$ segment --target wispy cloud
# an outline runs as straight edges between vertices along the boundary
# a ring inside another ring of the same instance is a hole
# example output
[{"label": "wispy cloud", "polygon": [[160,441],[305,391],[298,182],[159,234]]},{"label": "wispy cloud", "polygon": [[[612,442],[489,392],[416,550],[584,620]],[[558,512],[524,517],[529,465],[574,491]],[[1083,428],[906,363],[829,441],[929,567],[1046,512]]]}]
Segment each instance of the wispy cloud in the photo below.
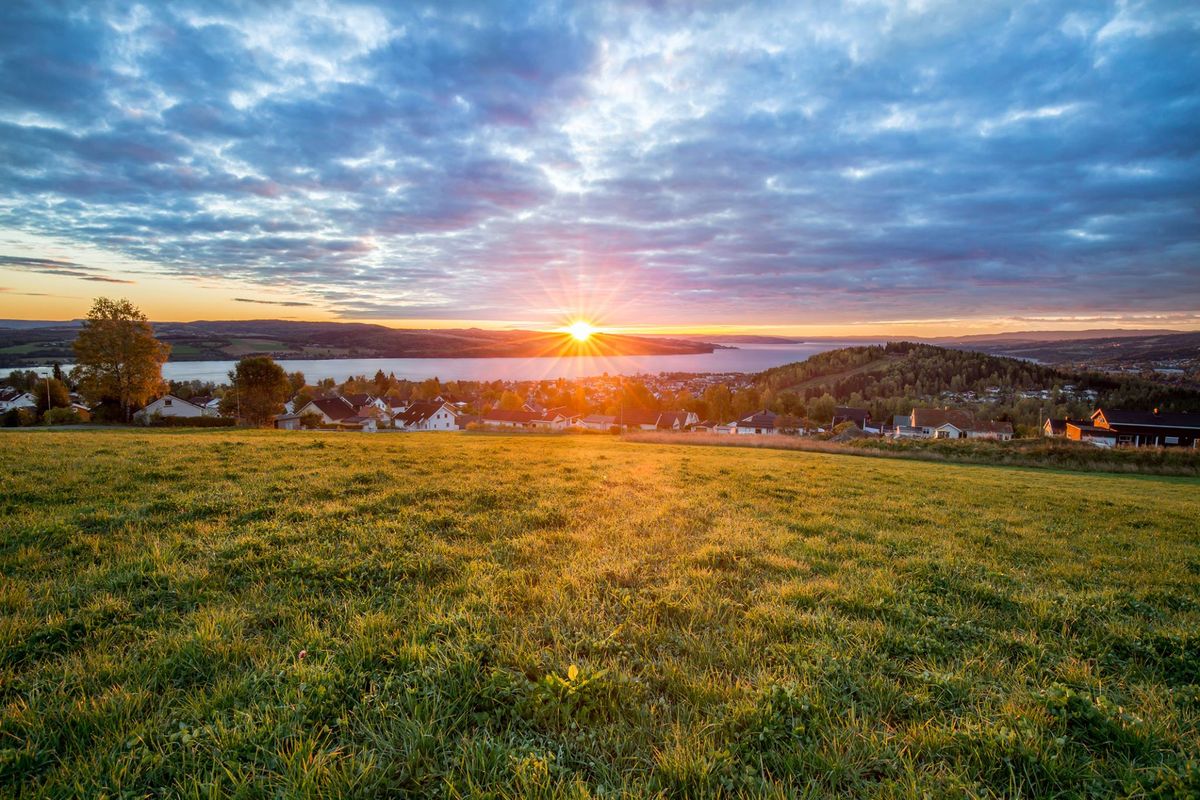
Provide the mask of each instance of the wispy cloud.
[{"label": "wispy cloud", "polygon": [[89,268],[72,262],[51,259],[23,257],[0,255],[0,268],[6,267],[23,271],[52,275],[77,278],[88,281],[118,284],[134,284],[135,281],[115,278],[96,272]]},{"label": "wispy cloud", "polygon": [[245,298],[234,298],[234,302],[268,305],[287,307],[312,307],[314,303],[302,301],[286,301],[264,300]]},{"label": "wispy cloud", "polygon": [[[1171,2],[888,3],[872,2],[718,4],[495,2],[471,7],[370,3],[344,7],[186,2],[126,8],[118,4],[6,3],[0,9],[0,226],[117,250],[162,274],[234,279],[274,288],[350,316],[524,318],[620,286],[620,315],[632,321],[806,322],[978,315],[1131,313],[1200,308],[1200,82],[1200,6]],[[15,263],[0,266],[111,283],[121,280],[68,262]]]}]

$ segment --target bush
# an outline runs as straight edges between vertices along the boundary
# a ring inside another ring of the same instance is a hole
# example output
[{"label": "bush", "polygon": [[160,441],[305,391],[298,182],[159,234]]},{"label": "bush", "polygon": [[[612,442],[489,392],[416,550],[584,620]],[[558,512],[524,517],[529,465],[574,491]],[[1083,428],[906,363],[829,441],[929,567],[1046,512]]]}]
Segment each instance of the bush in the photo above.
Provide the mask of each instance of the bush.
[{"label": "bush", "polygon": [[43,414],[43,421],[49,425],[78,424],[83,421],[78,413],[73,408],[52,408]]},{"label": "bush", "polygon": [[156,416],[148,420],[145,424],[151,427],[196,428],[233,427],[236,423],[236,419],[228,417],[166,417]]}]

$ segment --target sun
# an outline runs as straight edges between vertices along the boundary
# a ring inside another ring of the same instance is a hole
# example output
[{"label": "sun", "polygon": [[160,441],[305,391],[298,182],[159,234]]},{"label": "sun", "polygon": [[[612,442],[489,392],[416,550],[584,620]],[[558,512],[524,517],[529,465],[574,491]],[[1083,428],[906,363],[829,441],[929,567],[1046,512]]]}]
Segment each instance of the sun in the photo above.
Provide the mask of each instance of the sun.
[{"label": "sun", "polygon": [[578,342],[584,342],[588,341],[597,329],[585,320],[578,320],[567,326],[564,330]]}]

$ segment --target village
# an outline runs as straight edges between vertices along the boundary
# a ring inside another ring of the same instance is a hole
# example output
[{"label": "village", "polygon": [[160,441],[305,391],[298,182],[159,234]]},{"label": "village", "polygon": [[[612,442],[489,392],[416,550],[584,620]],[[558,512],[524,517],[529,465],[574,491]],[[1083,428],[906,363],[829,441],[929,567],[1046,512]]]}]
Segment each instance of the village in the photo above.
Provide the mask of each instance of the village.
[{"label": "village", "polygon": [[[581,413],[566,405],[546,407],[531,396],[513,404],[511,391],[500,402],[488,403],[479,397],[465,398],[441,391],[426,399],[403,399],[394,393],[349,392],[306,386],[284,404],[283,412],[273,416],[271,426],[283,430],[353,431],[365,433],[475,430],[604,433],[655,431],[743,436],[812,436],[842,440],[865,438],[1010,441],[1016,435],[1011,421],[980,418],[969,409],[948,407],[913,407],[910,413],[875,421],[867,408],[834,406],[828,418],[817,420],[779,413],[763,408],[731,420],[703,419],[695,412],[681,408],[667,411],[617,407],[613,413]],[[1200,414],[1096,408],[1089,418],[1045,419],[1040,435],[1087,443],[1099,447],[1199,447]],[[222,397],[209,395],[180,396],[168,393],[154,399],[132,415],[137,424],[234,425],[238,419],[222,413]],[[653,384],[655,397],[676,397],[727,381],[732,375],[659,377]],[[37,411],[38,397],[34,392],[5,387],[0,388],[0,414]],[[91,411],[80,396],[72,394],[65,410],[82,423],[91,419]],[[603,399],[610,400],[620,395],[606,382]]]}]

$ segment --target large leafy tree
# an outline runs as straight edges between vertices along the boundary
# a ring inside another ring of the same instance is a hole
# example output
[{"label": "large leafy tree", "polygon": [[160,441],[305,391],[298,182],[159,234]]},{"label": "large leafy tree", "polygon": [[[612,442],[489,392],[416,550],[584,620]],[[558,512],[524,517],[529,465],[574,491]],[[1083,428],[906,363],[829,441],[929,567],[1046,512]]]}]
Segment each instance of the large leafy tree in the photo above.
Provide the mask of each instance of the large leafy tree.
[{"label": "large leafy tree", "polygon": [[128,300],[97,297],[74,344],[77,365],[71,373],[82,394],[94,403],[117,402],[123,416],[127,421],[135,410],[165,390],[161,366],[168,358],[170,346],[156,339],[146,316]]},{"label": "large leafy tree", "polygon": [[291,384],[285,370],[267,356],[244,357],[228,375],[234,387],[222,397],[221,408],[223,415],[237,414],[251,425],[260,426],[271,420],[273,416],[282,413],[285,402],[291,394]]},{"label": "large leafy tree", "polygon": [[68,388],[65,383],[57,379],[48,377],[40,379],[39,383],[30,389],[36,400],[39,413],[43,413],[52,408],[64,408],[70,406],[71,402]]}]

